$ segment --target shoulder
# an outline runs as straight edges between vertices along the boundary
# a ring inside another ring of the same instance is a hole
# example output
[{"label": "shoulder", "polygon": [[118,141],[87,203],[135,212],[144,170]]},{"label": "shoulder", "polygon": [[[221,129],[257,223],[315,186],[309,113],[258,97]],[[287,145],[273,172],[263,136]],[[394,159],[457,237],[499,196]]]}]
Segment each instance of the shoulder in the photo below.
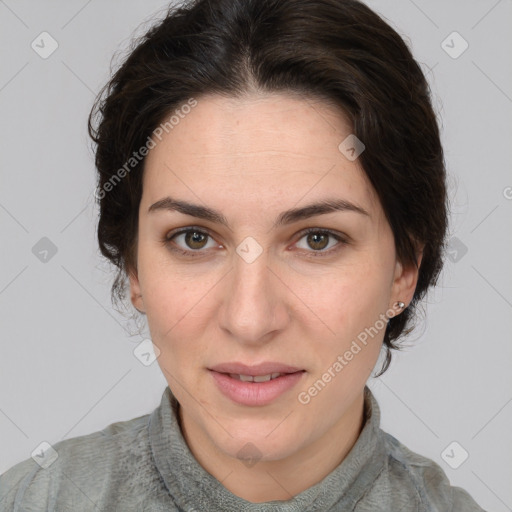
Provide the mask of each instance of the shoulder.
[{"label": "shoulder", "polygon": [[417,504],[417,511],[448,512],[484,512],[482,508],[478,505],[466,491],[461,488],[452,486],[446,474],[439,464],[430,459],[412,451],[391,435],[381,430],[381,434],[386,448],[387,456],[387,469],[385,478],[392,494],[396,494],[398,499],[413,499]]},{"label": "shoulder", "polygon": [[53,510],[56,505],[59,510],[82,510],[84,500],[89,500],[94,503],[102,502],[111,487],[121,485],[129,479],[138,465],[149,468],[150,450],[147,429],[149,414],[130,420],[111,424],[104,429],[94,433],[61,441],[46,449],[41,449],[40,453],[15,465],[0,476],[0,509],[5,511],[32,510]]}]

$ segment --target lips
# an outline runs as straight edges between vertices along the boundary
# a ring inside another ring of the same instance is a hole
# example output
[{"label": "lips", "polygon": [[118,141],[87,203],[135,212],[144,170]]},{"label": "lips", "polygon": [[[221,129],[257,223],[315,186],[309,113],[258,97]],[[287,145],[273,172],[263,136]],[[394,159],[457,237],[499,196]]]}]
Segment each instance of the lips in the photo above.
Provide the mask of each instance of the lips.
[{"label": "lips", "polygon": [[228,375],[232,378],[246,382],[266,382],[277,378],[281,376],[286,375],[285,373],[275,373],[259,376],[260,375],[255,376],[251,376],[242,374],[234,374],[232,373]]},{"label": "lips", "polygon": [[235,403],[247,406],[261,406],[268,405],[282,395],[294,388],[303,377],[305,370],[280,363],[267,362],[251,366],[240,363],[226,363],[214,366],[208,369],[221,393]]},{"label": "lips", "polygon": [[254,376],[261,376],[278,373],[283,374],[295,373],[304,370],[300,368],[276,362],[266,362],[251,366],[236,362],[232,362],[228,363],[224,363],[214,366],[208,369],[221,373],[256,377]]}]

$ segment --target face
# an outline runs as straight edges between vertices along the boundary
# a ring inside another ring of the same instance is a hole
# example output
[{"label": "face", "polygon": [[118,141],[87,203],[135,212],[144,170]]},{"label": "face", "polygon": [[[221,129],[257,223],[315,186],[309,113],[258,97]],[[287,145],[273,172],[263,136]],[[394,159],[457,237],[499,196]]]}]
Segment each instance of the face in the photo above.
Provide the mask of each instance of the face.
[{"label": "face", "polygon": [[[206,439],[222,453],[234,457],[246,443],[252,443],[265,460],[280,460],[318,442],[344,422],[375,366],[381,348],[385,324],[382,319],[396,301],[410,302],[417,280],[416,270],[402,266],[396,256],[393,235],[376,195],[359,164],[346,157],[337,146],[352,132],[341,111],[320,101],[291,95],[271,94],[232,99],[212,95],[197,98],[197,105],[158,141],[146,158],[138,227],[137,268],[130,276],[132,303],[146,314],[152,339],[160,353],[158,361],[167,382],[180,403],[184,430]],[[268,382],[243,382],[227,373],[253,375],[284,374]],[[329,211],[307,206],[329,202],[340,207]],[[231,363],[240,363],[250,368],[227,367]]]}]

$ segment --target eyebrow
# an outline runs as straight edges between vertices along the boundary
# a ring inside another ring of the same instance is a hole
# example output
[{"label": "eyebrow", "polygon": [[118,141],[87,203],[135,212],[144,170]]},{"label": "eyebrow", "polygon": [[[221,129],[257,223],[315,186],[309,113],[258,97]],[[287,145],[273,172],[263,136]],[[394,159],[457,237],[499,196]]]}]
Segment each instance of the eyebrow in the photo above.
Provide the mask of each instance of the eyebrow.
[{"label": "eyebrow", "polygon": [[[283,212],[279,215],[274,223],[273,228],[286,225],[315,216],[326,214],[338,211],[345,211],[354,212],[369,217],[371,216],[365,209],[350,202],[342,199],[326,199],[321,201],[309,204],[303,207],[291,209]],[[217,210],[183,201],[174,199],[170,197],[166,197],[151,205],[148,210],[148,213],[158,211],[176,211],[180,213],[223,225],[231,229],[227,220],[223,214]]]}]

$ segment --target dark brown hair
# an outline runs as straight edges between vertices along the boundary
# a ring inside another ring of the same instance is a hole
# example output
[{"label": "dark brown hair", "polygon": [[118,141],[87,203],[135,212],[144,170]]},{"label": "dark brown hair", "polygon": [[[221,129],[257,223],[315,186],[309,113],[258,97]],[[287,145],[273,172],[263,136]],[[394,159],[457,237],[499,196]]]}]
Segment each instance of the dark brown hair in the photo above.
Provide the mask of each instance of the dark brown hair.
[{"label": "dark brown hair", "polygon": [[170,8],[166,16],[134,43],[127,58],[100,92],[89,116],[89,134],[97,146],[95,161],[99,177],[97,197],[100,208],[98,239],[101,253],[119,268],[112,289],[112,298],[125,298],[126,274],[137,267],[135,262],[139,205],[142,193],[143,158],[133,160],[130,169],[126,164],[165,118],[189,99],[209,94],[237,97],[255,89],[265,92],[291,92],[327,100],[341,108],[351,123],[353,132],[366,146],[359,160],[378,196],[393,232],[398,258],[405,264],[416,263],[418,246],[424,246],[417,287],[412,302],[406,310],[389,321],[384,338],[386,357],[380,374],[387,370],[399,336],[411,330],[410,324],[418,302],[436,281],[442,266],[442,253],[447,225],[447,208],[444,159],[436,117],[431,104],[430,91],[424,75],[405,43],[393,28],[364,4],[355,0],[198,0]]}]

